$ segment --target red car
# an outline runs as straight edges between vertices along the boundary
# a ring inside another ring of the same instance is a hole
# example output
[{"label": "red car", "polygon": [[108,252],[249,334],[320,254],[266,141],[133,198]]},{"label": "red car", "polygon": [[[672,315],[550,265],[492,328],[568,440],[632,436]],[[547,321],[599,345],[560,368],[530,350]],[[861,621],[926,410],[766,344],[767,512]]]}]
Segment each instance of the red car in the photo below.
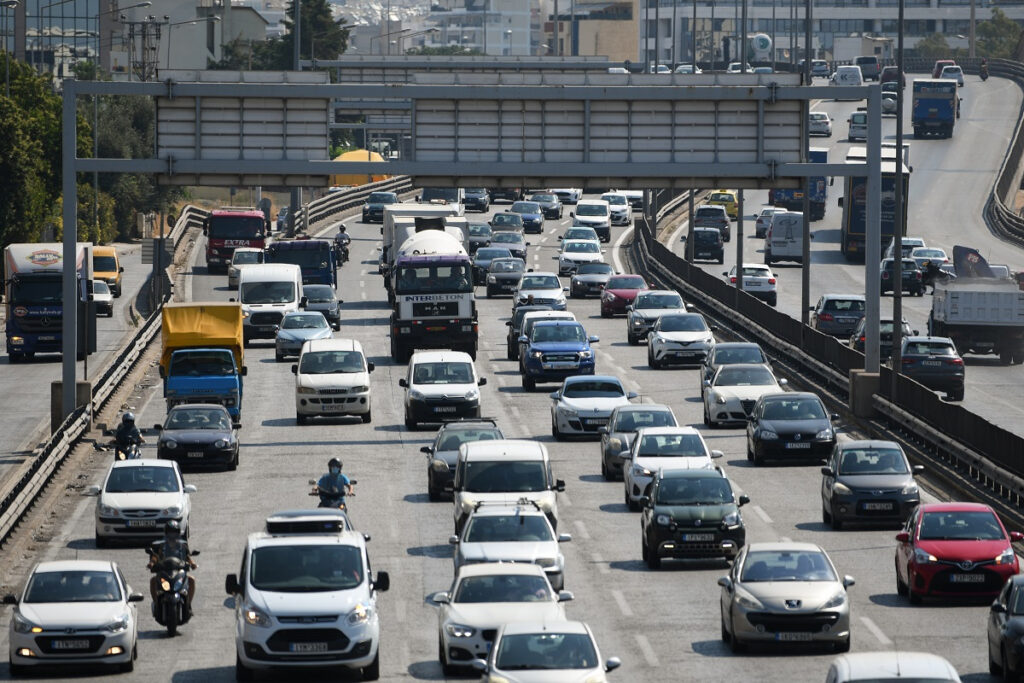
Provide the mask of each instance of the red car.
[{"label": "red car", "polygon": [[639,291],[649,288],[642,276],[633,274],[611,276],[605,286],[601,298],[601,317],[610,317],[616,314],[626,314],[626,307],[632,304]]},{"label": "red car", "polygon": [[908,595],[911,603],[918,604],[925,596],[995,597],[1009,578],[1019,572],[1019,564],[1011,543],[1024,538],[1020,532],[1007,532],[999,518],[988,505],[973,503],[935,503],[921,505],[911,515],[896,538],[898,542],[895,557],[897,591],[901,595]]}]

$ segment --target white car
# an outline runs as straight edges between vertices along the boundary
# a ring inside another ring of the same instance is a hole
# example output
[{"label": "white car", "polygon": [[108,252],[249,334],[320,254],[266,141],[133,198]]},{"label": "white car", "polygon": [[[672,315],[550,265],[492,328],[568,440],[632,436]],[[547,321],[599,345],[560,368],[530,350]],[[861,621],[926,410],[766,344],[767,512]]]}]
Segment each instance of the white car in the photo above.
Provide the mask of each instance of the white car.
[{"label": "white car", "polygon": [[607,683],[606,674],[622,665],[616,656],[603,661],[590,628],[585,623],[570,621],[554,623],[537,621],[509,623],[500,628],[488,659],[475,659],[471,666],[482,674],[481,683],[529,683],[583,681],[587,683]]},{"label": "white car", "polygon": [[[927,247],[925,240],[919,237],[903,236],[901,242],[901,248],[904,258],[908,258],[914,249]],[[895,240],[891,239],[887,247],[883,258],[894,258]]]},{"label": "white car", "polygon": [[623,461],[624,500],[629,509],[635,511],[640,510],[639,499],[647,493],[647,488],[659,470],[684,469],[709,469],[713,467],[712,459],[724,457],[722,451],[709,449],[700,433],[692,427],[649,427],[638,430],[626,457],[621,456]]},{"label": "white car", "polygon": [[786,379],[778,380],[768,366],[763,364],[732,364],[719,367],[712,379],[705,381],[704,404],[704,424],[713,427],[725,424],[746,422],[756,402],[762,395],[781,392],[787,383]]},{"label": "white car", "polygon": [[774,215],[786,211],[783,207],[769,206],[762,208],[755,222],[755,237],[760,238],[765,238],[772,225]]},{"label": "white car", "polygon": [[856,683],[866,681],[888,681],[911,680],[928,681],[932,683],[960,683],[961,679],[953,666],[941,656],[929,653],[904,651],[876,651],[840,655],[831,664],[826,679],[830,683]]},{"label": "white car", "polygon": [[812,135],[821,135],[828,137],[832,137],[832,121],[827,112],[817,111],[809,111],[808,132]]},{"label": "white car", "polygon": [[516,563],[482,563],[464,566],[457,573],[449,591],[433,594],[432,601],[439,605],[438,616],[439,659],[443,673],[448,676],[458,673],[461,668],[468,667],[473,659],[486,657],[499,627],[504,623],[522,621],[560,622],[566,618],[562,603],[574,598],[568,591],[553,592],[542,568],[534,564]]},{"label": "white car", "polygon": [[[248,247],[237,247],[233,253],[231,261],[228,267],[228,284],[230,288],[237,289],[239,282],[239,276],[241,271],[246,265],[255,264],[263,264],[265,256],[263,249]],[[281,219],[279,214],[279,223]]]},{"label": "white car", "polygon": [[628,344],[635,345],[646,337],[657,321],[662,315],[687,313],[687,307],[679,293],[673,290],[645,290],[638,293],[632,304],[627,307],[626,327]]},{"label": "white car", "polygon": [[476,506],[459,533],[449,537],[449,543],[455,546],[453,560],[456,573],[467,565],[489,562],[532,563],[542,568],[555,591],[564,588],[564,557],[559,548],[559,544],[571,541],[571,534],[557,534],[540,504],[528,500],[517,505],[480,503]]},{"label": "white car", "polygon": [[302,348],[298,363],[292,366],[292,372],[296,375],[295,385],[296,422],[300,425],[308,424],[310,417],[358,415],[364,423],[370,423],[372,419],[369,373],[374,372],[374,363],[366,361],[360,342],[350,339],[323,339],[306,342]]},{"label": "white car", "polygon": [[730,62],[727,68],[727,73],[741,73],[743,70],[747,73],[752,73],[752,67],[748,64],[742,64],[739,62]]},{"label": "white car", "polygon": [[680,64],[675,68],[674,73],[679,74],[700,74],[704,72],[698,67],[696,67],[692,64]]},{"label": "white car", "polygon": [[672,73],[671,69],[667,66],[663,64],[650,64],[650,73],[659,74],[670,74]]},{"label": "white car", "polygon": [[[756,298],[762,300],[770,306],[775,306],[777,302],[777,278],[767,264],[743,263],[743,290]],[[735,284],[737,275],[735,265],[728,271],[722,273],[731,284]]]},{"label": "white car", "polygon": [[471,357],[466,352],[443,351],[417,351],[410,359],[407,376],[399,380],[399,386],[405,390],[404,405],[404,420],[406,428],[410,430],[418,429],[421,423],[439,423],[462,418],[480,418],[480,386],[486,385],[486,378],[479,377]]},{"label": "white car", "polygon": [[557,258],[559,275],[572,275],[580,265],[591,263],[604,263],[604,253],[599,244],[588,240],[563,240],[560,253]]},{"label": "white car", "polygon": [[606,193],[599,198],[608,203],[611,216],[611,221],[612,225],[629,225],[631,221],[633,211],[628,199],[625,195],[617,193]]},{"label": "white car", "polygon": [[35,564],[19,597],[9,593],[2,603],[14,606],[9,629],[10,676],[20,677],[39,667],[59,665],[99,665],[125,672],[132,672],[137,653],[138,625],[136,603],[144,600],[144,594],[132,592],[116,562],[102,560],[65,560]]},{"label": "white car", "polygon": [[599,428],[607,425],[612,411],[619,406],[626,405],[638,395],[634,392],[627,392],[619,379],[613,376],[591,375],[577,375],[565,379],[561,387],[549,395],[553,402],[551,409],[551,425],[552,435],[558,440],[562,440],[565,436],[586,435],[598,435]]},{"label": "white car", "polygon": [[188,538],[191,503],[190,494],[196,492],[196,486],[184,484],[178,464],[174,460],[133,459],[112,462],[102,486],[92,485],[83,490],[83,495],[98,498],[95,513],[95,538],[97,547],[106,547],[113,540],[152,541],[163,537],[166,523],[173,520],[179,522],[182,534]]},{"label": "white car", "polygon": [[961,67],[957,65],[950,65],[943,67],[939,77],[941,79],[948,79],[957,81],[959,87],[964,87],[964,75]]},{"label": "white car", "polygon": [[548,192],[555,194],[563,204],[575,204],[583,197],[583,190],[580,188],[552,188]]},{"label": "white car", "polygon": [[514,307],[520,305],[546,305],[551,306],[553,310],[566,310],[566,300],[565,293],[569,289],[563,286],[555,273],[547,272],[533,272],[525,274],[519,283],[519,287],[513,295]]},{"label": "white car", "polygon": [[947,254],[943,249],[931,247],[914,247],[910,253],[910,258],[914,260],[921,269],[927,261],[939,266],[950,262]]},{"label": "white car", "polygon": [[93,280],[93,296],[92,301],[95,307],[97,315],[104,314],[109,317],[113,317],[113,295],[108,284],[101,280]]},{"label": "white car", "polygon": [[608,202],[602,200],[586,199],[581,199],[577,203],[574,211],[570,212],[574,226],[584,226],[593,228],[602,242],[609,242],[611,237],[611,214]]},{"label": "white car", "polygon": [[702,315],[697,313],[675,313],[661,315],[648,333],[648,367],[657,368],[670,364],[701,365],[715,344],[712,328],[708,326]]}]

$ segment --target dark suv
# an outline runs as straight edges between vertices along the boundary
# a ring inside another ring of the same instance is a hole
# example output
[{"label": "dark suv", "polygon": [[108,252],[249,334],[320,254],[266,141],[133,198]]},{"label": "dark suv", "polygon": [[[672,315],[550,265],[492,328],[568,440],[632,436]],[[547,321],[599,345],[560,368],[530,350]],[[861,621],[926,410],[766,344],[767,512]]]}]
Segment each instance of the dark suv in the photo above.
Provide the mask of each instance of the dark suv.
[{"label": "dark suv", "polygon": [[483,188],[465,188],[464,206],[466,211],[475,210],[481,212],[487,212],[490,205],[490,197],[487,189]]},{"label": "dark suv", "polygon": [[901,372],[916,381],[933,390],[945,392],[947,400],[962,400],[964,396],[965,368],[963,360],[957,352],[953,341],[946,337],[920,336],[908,336],[903,339],[901,350]]},{"label": "dark suv", "polygon": [[[922,271],[915,260],[904,258],[902,262],[902,290],[916,296],[923,296],[925,289]],[[888,258],[882,261],[881,268],[881,294],[895,290],[894,283],[895,277],[894,273],[895,267],[894,259]]]},{"label": "dark suv", "polygon": [[859,56],[854,59],[853,64],[860,67],[864,81],[874,80],[878,81],[881,70],[881,65],[878,56]]},{"label": "dark suv", "polygon": [[522,188],[491,188],[488,190],[491,202],[501,199],[507,200],[511,202],[519,201],[523,199],[524,193]]},{"label": "dark suv", "polygon": [[[891,355],[893,332],[893,318],[880,319],[879,328],[879,336],[880,358],[885,359]],[[858,351],[864,352],[865,346],[865,328],[867,317],[861,319],[849,340],[849,346]],[[918,334],[918,330],[912,330],[905,318],[902,322],[901,338],[906,338]]]},{"label": "dark suv", "polygon": [[721,231],[716,228],[707,228],[695,227],[693,231],[693,260],[708,260],[715,261],[720,264],[724,263],[724,245]]}]

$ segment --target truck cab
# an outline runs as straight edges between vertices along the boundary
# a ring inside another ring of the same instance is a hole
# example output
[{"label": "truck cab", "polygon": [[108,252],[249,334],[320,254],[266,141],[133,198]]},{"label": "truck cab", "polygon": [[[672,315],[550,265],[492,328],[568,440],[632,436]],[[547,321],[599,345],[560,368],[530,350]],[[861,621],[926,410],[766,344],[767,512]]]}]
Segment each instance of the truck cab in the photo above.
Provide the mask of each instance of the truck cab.
[{"label": "truck cab", "polygon": [[337,289],[337,271],[338,265],[332,243],[327,240],[299,240],[274,241],[266,250],[266,263],[298,264],[302,275],[302,284],[327,284]]}]

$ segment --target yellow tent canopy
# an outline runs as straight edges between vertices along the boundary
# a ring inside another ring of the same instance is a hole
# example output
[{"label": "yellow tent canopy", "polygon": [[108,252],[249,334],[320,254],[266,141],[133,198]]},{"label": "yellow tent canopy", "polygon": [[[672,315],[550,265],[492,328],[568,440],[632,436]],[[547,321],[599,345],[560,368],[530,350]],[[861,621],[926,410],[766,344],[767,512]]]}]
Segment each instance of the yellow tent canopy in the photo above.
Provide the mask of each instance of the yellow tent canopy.
[{"label": "yellow tent canopy", "polygon": [[[388,179],[390,175],[383,173],[365,174],[330,175],[330,186],[356,186]],[[378,162],[382,164],[386,163],[385,159],[376,152],[363,149],[359,149],[346,152],[336,157],[333,161],[347,161],[351,162],[362,161]]]}]

